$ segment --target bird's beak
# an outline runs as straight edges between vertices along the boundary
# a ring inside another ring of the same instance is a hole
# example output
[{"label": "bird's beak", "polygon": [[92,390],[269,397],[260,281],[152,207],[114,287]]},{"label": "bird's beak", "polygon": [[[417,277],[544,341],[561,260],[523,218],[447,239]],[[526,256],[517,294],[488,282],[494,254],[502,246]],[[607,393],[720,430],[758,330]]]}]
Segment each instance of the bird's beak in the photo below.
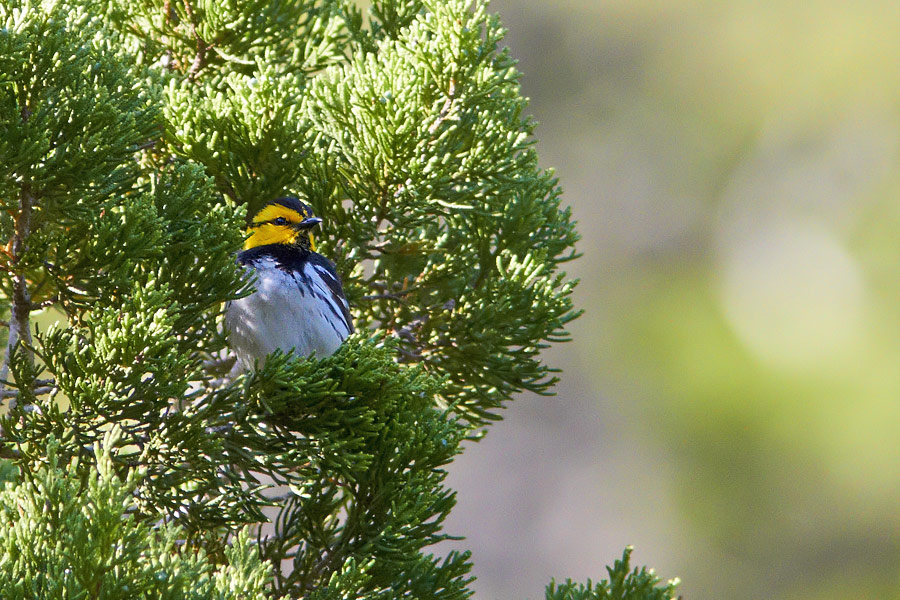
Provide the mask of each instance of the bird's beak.
[{"label": "bird's beak", "polygon": [[322,219],[317,217],[310,217],[306,218],[295,226],[298,231],[307,230],[312,228],[322,222]]}]

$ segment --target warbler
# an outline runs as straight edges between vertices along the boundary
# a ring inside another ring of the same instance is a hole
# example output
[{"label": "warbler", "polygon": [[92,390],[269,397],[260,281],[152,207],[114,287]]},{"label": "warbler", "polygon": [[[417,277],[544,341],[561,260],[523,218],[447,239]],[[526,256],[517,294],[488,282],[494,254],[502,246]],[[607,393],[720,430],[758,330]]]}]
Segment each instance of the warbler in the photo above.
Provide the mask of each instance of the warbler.
[{"label": "warbler", "polygon": [[252,369],[257,360],[261,361],[277,349],[287,352],[291,350],[298,356],[314,355],[322,357],[332,354],[354,330],[348,304],[343,291],[341,280],[332,262],[316,252],[311,230],[323,221],[314,215],[310,207],[293,197],[281,197],[270,202],[255,215],[249,227],[249,236],[236,261],[255,277],[255,291],[249,296],[232,301],[227,305],[225,320],[231,345],[243,369]]}]

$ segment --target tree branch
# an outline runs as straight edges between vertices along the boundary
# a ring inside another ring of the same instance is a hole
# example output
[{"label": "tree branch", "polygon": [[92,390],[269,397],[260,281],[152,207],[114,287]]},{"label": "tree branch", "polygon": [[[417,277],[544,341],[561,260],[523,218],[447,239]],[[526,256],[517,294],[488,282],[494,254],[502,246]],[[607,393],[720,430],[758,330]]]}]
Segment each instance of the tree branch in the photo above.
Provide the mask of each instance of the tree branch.
[{"label": "tree branch", "polygon": [[197,23],[191,5],[190,0],[185,0],[184,5],[189,21],[191,31],[196,43],[196,53],[190,69],[188,73],[188,80],[193,82],[205,64],[207,52],[215,46],[215,43],[207,43],[200,35],[197,29]]},{"label": "tree branch", "polygon": [[26,249],[27,240],[31,230],[31,216],[35,198],[28,184],[24,184],[21,189],[19,196],[19,211],[15,218],[15,231],[12,243],[12,267],[14,271],[13,284],[13,294],[7,346],[0,373],[0,396],[6,392],[6,381],[8,377],[10,360],[12,353],[19,342],[23,342],[26,348],[26,359],[33,362],[33,356],[30,347],[32,342],[30,328],[30,314],[32,307],[25,274],[19,264]]},{"label": "tree branch", "polygon": [[[56,382],[52,378],[47,380],[35,380],[34,385],[36,386],[32,389],[32,393],[36,396],[51,393],[56,387]],[[2,390],[0,393],[0,399],[11,398],[18,398],[21,393],[21,390]]]}]

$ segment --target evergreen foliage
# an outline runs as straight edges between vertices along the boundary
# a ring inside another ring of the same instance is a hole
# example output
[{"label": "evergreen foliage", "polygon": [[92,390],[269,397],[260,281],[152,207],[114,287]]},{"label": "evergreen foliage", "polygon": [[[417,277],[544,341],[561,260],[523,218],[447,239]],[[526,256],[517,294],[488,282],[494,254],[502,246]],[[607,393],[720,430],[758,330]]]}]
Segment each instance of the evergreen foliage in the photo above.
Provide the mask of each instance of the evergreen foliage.
[{"label": "evergreen foliage", "polygon": [[[556,376],[538,355],[551,342],[567,340],[573,283],[558,269],[573,256],[577,234],[553,174],[539,169],[513,61],[500,44],[503,29],[481,1],[374,1],[367,17],[349,0],[228,1],[186,0],[1,0],[0,13],[0,218],[0,288],[9,316],[0,391],[6,405],[0,450],[16,473],[2,494],[1,564],[54,567],[40,581],[0,568],[2,597],[46,597],[85,590],[92,597],[224,597],[265,597],[468,598],[468,554],[431,555],[429,547],[447,537],[441,527],[455,500],[443,483],[446,463],[520,390],[549,393]],[[318,248],[338,264],[359,331],[335,355],[319,360],[276,354],[252,373],[226,378],[228,349],[221,316],[225,302],[251,291],[234,264],[246,217],[271,198],[288,193],[303,197],[325,221]],[[58,323],[39,331],[33,320],[43,314]],[[245,528],[270,519],[251,542]],[[152,582],[162,565],[176,578]],[[62,544],[58,524],[71,528],[71,540]]]},{"label": "evergreen foliage", "polygon": [[672,580],[663,585],[653,571],[643,567],[632,570],[630,563],[633,548],[629,547],[624,550],[622,559],[615,561],[613,567],[607,567],[609,578],[594,585],[590,580],[585,584],[580,584],[567,580],[559,586],[554,581],[549,584],[546,591],[546,600],[667,600],[673,598],[678,580]]},{"label": "evergreen foliage", "polygon": [[220,600],[264,600],[269,570],[252,547],[246,531],[239,533],[225,553],[223,564],[216,565],[201,548],[194,550],[178,543],[185,536],[177,525],[167,522],[155,528],[135,518],[136,505],[132,493],[143,474],[138,470],[129,470],[123,479],[117,475],[108,448],[116,443],[119,432],[115,430],[105,438],[106,445],[96,444],[88,465],[79,465],[80,459],[74,459],[67,465],[59,465],[59,444],[52,436],[46,441],[47,462],[19,475],[7,470],[4,489],[0,493],[0,528],[4,533],[0,542],[0,597],[9,600],[31,600],[37,598],[94,598],[132,600],[136,598],[181,600],[187,598],[206,598]]}]

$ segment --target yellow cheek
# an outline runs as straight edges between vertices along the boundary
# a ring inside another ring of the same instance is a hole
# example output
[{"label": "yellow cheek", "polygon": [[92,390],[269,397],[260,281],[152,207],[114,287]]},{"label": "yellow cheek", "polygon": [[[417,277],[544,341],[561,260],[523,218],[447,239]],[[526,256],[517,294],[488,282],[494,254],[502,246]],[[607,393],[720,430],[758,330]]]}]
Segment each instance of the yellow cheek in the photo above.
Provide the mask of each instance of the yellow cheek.
[{"label": "yellow cheek", "polygon": [[244,249],[250,249],[259,246],[273,244],[290,244],[294,242],[297,232],[287,227],[270,224],[265,224],[253,229],[253,233],[245,242]]}]

